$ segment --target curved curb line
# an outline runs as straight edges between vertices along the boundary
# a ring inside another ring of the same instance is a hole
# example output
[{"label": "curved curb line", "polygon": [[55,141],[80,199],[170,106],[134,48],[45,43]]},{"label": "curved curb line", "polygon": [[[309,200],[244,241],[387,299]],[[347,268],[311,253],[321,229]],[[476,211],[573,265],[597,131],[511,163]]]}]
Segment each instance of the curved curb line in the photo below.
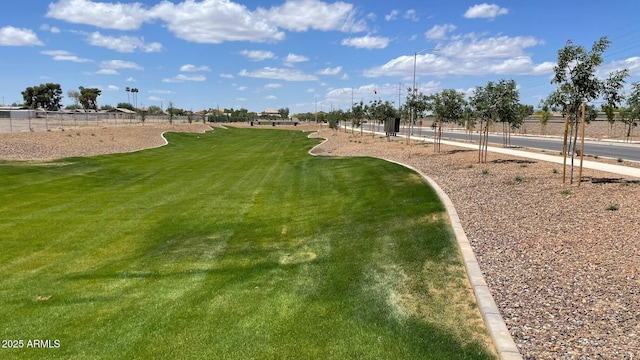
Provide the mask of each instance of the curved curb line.
[{"label": "curved curb line", "polygon": [[[485,281],[472,248],[464,231],[459,217],[455,208],[449,197],[435,181],[417,169],[407,164],[384,158],[380,159],[403,166],[418,173],[436,192],[438,196],[443,203],[447,212],[461,254],[464,262],[467,275],[474,292],[478,306],[486,326],[495,345],[500,359],[505,360],[524,360],[518,349],[502,317]],[[313,156],[320,156],[317,154],[313,154],[313,150],[329,140],[324,137],[324,141],[309,150],[309,154]],[[315,133],[320,132],[311,132],[308,137]]]},{"label": "curved curb line", "polygon": [[485,281],[472,248],[464,231],[459,217],[455,208],[452,202],[448,196],[439,186],[435,181],[412,166],[388,159],[384,160],[401,165],[418,173],[435,191],[445,206],[452,227],[466,268],[468,278],[472,287],[482,316],[496,347],[500,359],[505,360],[522,360],[523,358],[518,349],[504,321]]}]

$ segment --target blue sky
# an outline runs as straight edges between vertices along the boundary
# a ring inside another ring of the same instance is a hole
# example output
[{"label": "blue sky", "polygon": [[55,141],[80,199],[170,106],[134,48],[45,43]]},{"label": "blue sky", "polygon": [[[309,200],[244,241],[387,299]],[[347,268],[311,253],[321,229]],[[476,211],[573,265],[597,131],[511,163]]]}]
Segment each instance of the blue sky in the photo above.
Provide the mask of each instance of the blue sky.
[{"label": "blue sky", "polygon": [[5,104],[22,101],[21,93],[26,87],[48,82],[59,83],[65,95],[63,106],[73,103],[65,94],[81,86],[102,88],[98,105],[128,102],[126,87],[138,88],[137,101],[139,106],[174,106],[194,111],[211,108],[244,108],[255,111],[288,107],[291,113],[350,108],[352,100],[368,102],[375,99],[404,102],[407,88],[413,84],[414,54],[422,51],[416,58],[416,80],[419,91],[428,94],[451,88],[468,93],[491,80],[514,79],[519,87],[522,103],[535,106],[555,88],[550,82],[557,53],[568,40],[588,48],[603,35],[613,41],[606,53],[602,73],[628,67],[632,76],[627,82],[640,81],[640,3],[635,0],[584,1],[572,0],[544,0],[485,2],[460,0],[387,1],[255,0],[151,0],[129,1],[59,0],[21,0],[4,2],[0,14],[0,94]]}]

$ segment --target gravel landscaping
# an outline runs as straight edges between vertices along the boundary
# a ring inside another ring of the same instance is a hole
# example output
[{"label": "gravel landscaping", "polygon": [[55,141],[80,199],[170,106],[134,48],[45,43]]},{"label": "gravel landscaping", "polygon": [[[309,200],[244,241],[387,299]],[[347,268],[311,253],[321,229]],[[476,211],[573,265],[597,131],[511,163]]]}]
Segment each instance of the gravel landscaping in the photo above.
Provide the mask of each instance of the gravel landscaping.
[{"label": "gravel landscaping", "polygon": [[[477,151],[443,145],[440,153],[435,153],[429,141],[406,144],[403,137],[387,138],[303,125],[291,129],[320,131],[315,135],[329,140],[315,151],[321,155],[340,156],[373,156],[399,161],[419,169],[437,182],[453,201],[495,300],[514,339],[525,359],[640,359],[640,179],[621,179],[619,175],[584,169],[582,186],[562,184],[562,169],[560,165],[489,153],[487,164],[477,164]],[[62,157],[133,151],[165,144],[160,133],[167,131],[204,132],[208,127],[201,123],[169,126],[149,125],[70,129],[45,132],[0,133],[0,159],[42,160]],[[608,128],[588,128],[588,137],[603,138]],[[602,179],[617,178],[616,182],[591,183],[592,178]]]}]

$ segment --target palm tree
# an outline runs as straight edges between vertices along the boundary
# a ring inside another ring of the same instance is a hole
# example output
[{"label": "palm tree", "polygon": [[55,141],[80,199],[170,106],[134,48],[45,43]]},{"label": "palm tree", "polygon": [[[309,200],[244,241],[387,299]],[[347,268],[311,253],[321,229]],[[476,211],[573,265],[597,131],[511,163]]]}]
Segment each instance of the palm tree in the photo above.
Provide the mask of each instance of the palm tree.
[{"label": "palm tree", "polygon": [[128,103],[130,103],[129,92],[130,94],[131,89],[130,87],[126,87],[125,89],[126,93],[127,91]]},{"label": "palm tree", "polygon": [[137,93],[140,91],[136,88],[132,88],[130,91],[135,95],[133,96],[134,102],[134,106],[137,110]]}]

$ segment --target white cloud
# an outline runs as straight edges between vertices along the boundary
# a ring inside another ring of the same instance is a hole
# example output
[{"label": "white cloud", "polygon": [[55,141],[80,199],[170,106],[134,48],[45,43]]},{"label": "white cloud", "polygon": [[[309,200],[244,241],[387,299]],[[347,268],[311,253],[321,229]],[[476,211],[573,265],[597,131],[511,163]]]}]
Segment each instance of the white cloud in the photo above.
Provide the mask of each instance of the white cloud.
[{"label": "white cloud", "polygon": [[201,65],[203,66],[198,66],[191,64],[186,64],[182,66],[181,65],[180,71],[183,72],[192,72],[211,71],[209,66]]},{"label": "white cloud", "polygon": [[38,46],[43,44],[38,38],[36,34],[32,30],[23,28],[18,28],[11,26],[5,26],[0,29],[0,46],[32,46],[36,45]]},{"label": "white cloud", "polygon": [[[544,42],[533,37],[512,37],[504,36],[484,38],[479,38],[471,34],[444,46],[437,52],[428,52],[416,55],[416,73],[422,75],[442,76],[447,75],[483,75],[492,74],[503,75],[507,74],[518,75],[532,75],[552,72],[553,64],[548,62],[540,64],[535,64],[529,55],[525,53],[525,49],[543,44]],[[363,76],[370,77],[393,76],[409,79],[412,77],[414,65],[414,56],[406,55],[392,59],[385,64],[368,69],[363,72]]]},{"label": "white cloud", "polygon": [[248,88],[245,86],[239,86],[235,89],[238,91],[244,91]]},{"label": "white cloud", "polygon": [[529,36],[521,36],[515,37],[501,36],[499,37],[493,37],[478,39],[474,38],[469,41],[461,40],[455,41],[441,48],[440,52],[446,56],[469,59],[480,58],[512,57],[524,55],[524,49],[544,44],[544,42],[533,37]]},{"label": "white cloud", "polygon": [[325,31],[357,32],[366,30],[366,23],[362,20],[356,19],[356,11],[353,4],[340,1],[332,3],[328,3],[320,0],[287,0],[283,5],[269,8],[271,9],[258,9],[256,13],[280,27],[289,30],[301,32],[311,29]]},{"label": "white cloud", "polygon": [[141,70],[144,68],[133,62],[120,60],[109,60],[107,61],[103,61],[100,63],[100,67],[104,69],[128,69]]},{"label": "white cloud", "polygon": [[203,75],[194,75],[190,76],[182,74],[180,74],[172,78],[166,78],[161,81],[163,82],[174,83],[178,82],[191,81],[201,82],[206,80],[206,77]]},{"label": "white cloud", "polygon": [[106,91],[118,91],[119,89],[119,87],[115,85],[108,85],[106,89]]},{"label": "white cloud", "polygon": [[314,81],[319,79],[313,75],[306,74],[298,70],[266,67],[265,68],[258,70],[250,72],[244,69],[238,74],[243,77],[260,78],[271,79],[289,81]]},{"label": "white cloud", "polygon": [[282,84],[275,83],[271,83],[264,86],[265,89],[272,89],[281,88],[282,86]]},{"label": "white cloud", "polygon": [[[265,17],[250,11],[243,5],[227,0],[203,0],[198,2],[189,0],[177,4],[167,1],[161,2],[149,12],[166,22],[167,28],[179,38],[192,42],[203,43],[211,43],[215,44],[230,41],[272,42],[283,40],[286,35],[273,24],[273,19]],[[280,18],[279,13],[275,18]]]},{"label": "white cloud", "polygon": [[309,61],[309,58],[305,56],[291,53],[289,53],[285,59],[283,61],[285,65],[289,66],[293,66],[294,63],[297,63]]},{"label": "white cloud", "polygon": [[233,79],[234,77],[234,75],[232,74],[221,73],[220,76],[220,77],[224,78]]},{"label": "white cloud", "polygon": [[417,15],[415,10],[413,9],[409,9],[411,10],[407,10],[404,15],[404,18],[415,22],[419,21],[419,17]]},{"label": "white cloud", "polygon": [[275,100],[278,98],[274,95],[269,95],[264,98],[267,100]]},{"label": "white cloud", "polygon": [[56,3],[50,3],[46,16],[50,18],[66,21],[71,23],[91,25],[101,28],[123,30],[132,30],[137,29],[145,22],[151,20],[151,14],[145,9],[141,3],[112,3],[96,2],[88,0],[61,0]]},{"label": "white cloud", "polygon": [[57,34],[61,32],[60,29],[54,26],[51,26],[47,24],[42,24],[44,25],[41,25],[40,29],[44,31],[48,31],[54,34]]},{"label": "white cloud", "polygon": [[236,101],[244,101],[242,102],[249,100],[246,98],[242,97],[238,97],[234,99],[236,99]]},{"label": "white cloud", "polygon": [[131,77],[130,77],[125,80],[128,82],[134,82],[136,81],[135,78]]},{"label": "white cloud", "polygon": [[429,30],[425,34],[426,38],[430,40],[439,40],[446,39],[448,33],[454,31],[457,27],[452,24],[446,24],[442,25],[435,25]]},{"label": "white cloud", "polygon": [[269,51],[257,50],[244,50],[239,53],[248,58],[252,61],[261,61],[269,59],[273,59],[275,58],[275,54]]},{"label": "white cloud", "polygon": [[45,51],[41,51],[42,54],[51,56],[53,60],[58,61],[68,61],[81,63],[84,62],[91,62],[92,60],[79,57],[67,51],[63,50],[49,50]]},{"label": "white cloud", "polygon": [[117,70],[113,69],[101,69],[97,71],[96,74],[105,75],[119,75],[119,73]]},{"label": "white cloud", "polygon": [[342,67],[340,66],[333,68],[326,68],[318,71],[317,74],[322,75],[335,75],[339,74],[342,71]]},{"label": "white cloud", "polygon": [[156,96],[149,96],[147,100],[157,102],[164,101],[164,99]]},{"label": "white cloud", "polygon": [[492,20],[499,16],[508,14],[508,9],[499,6],[494,4],[483,3],[483,4],[474,5],[467,10],[464,15],[465,18],[486,18]]},{"label": "white cloud", "polygon": [[385,20],[388,21],[395,20],[397,17],[399,13],[399,11],[397,10],[393,10],[388,14],[384,16]]},{"label": "white cloud", "polygon": [[158,94],[170,94],[173,92],[169,90],[167,90],[153,89],[148,91],[149,93]]},{"label": "white cloud", "polygon": [[358,48],[371,49],[382,49],[387,47],[389,43],[389,38],[385,37],[379,37],[366,35],[362,37],[342,39],[341,44],[345,46],[349,46]]},{"label": "white cloud", "polygon": [[147,53],[155,52],[159,52],[163,50],[163,46],[159,42],[146,43],[142,37],[123,36],[117,37],[103,35],[98,32],[94,32],[87,35],[86,39],[89,44],[95,46],[104,47],[118,52],[129,53],[133,52],[137,50]]}]

